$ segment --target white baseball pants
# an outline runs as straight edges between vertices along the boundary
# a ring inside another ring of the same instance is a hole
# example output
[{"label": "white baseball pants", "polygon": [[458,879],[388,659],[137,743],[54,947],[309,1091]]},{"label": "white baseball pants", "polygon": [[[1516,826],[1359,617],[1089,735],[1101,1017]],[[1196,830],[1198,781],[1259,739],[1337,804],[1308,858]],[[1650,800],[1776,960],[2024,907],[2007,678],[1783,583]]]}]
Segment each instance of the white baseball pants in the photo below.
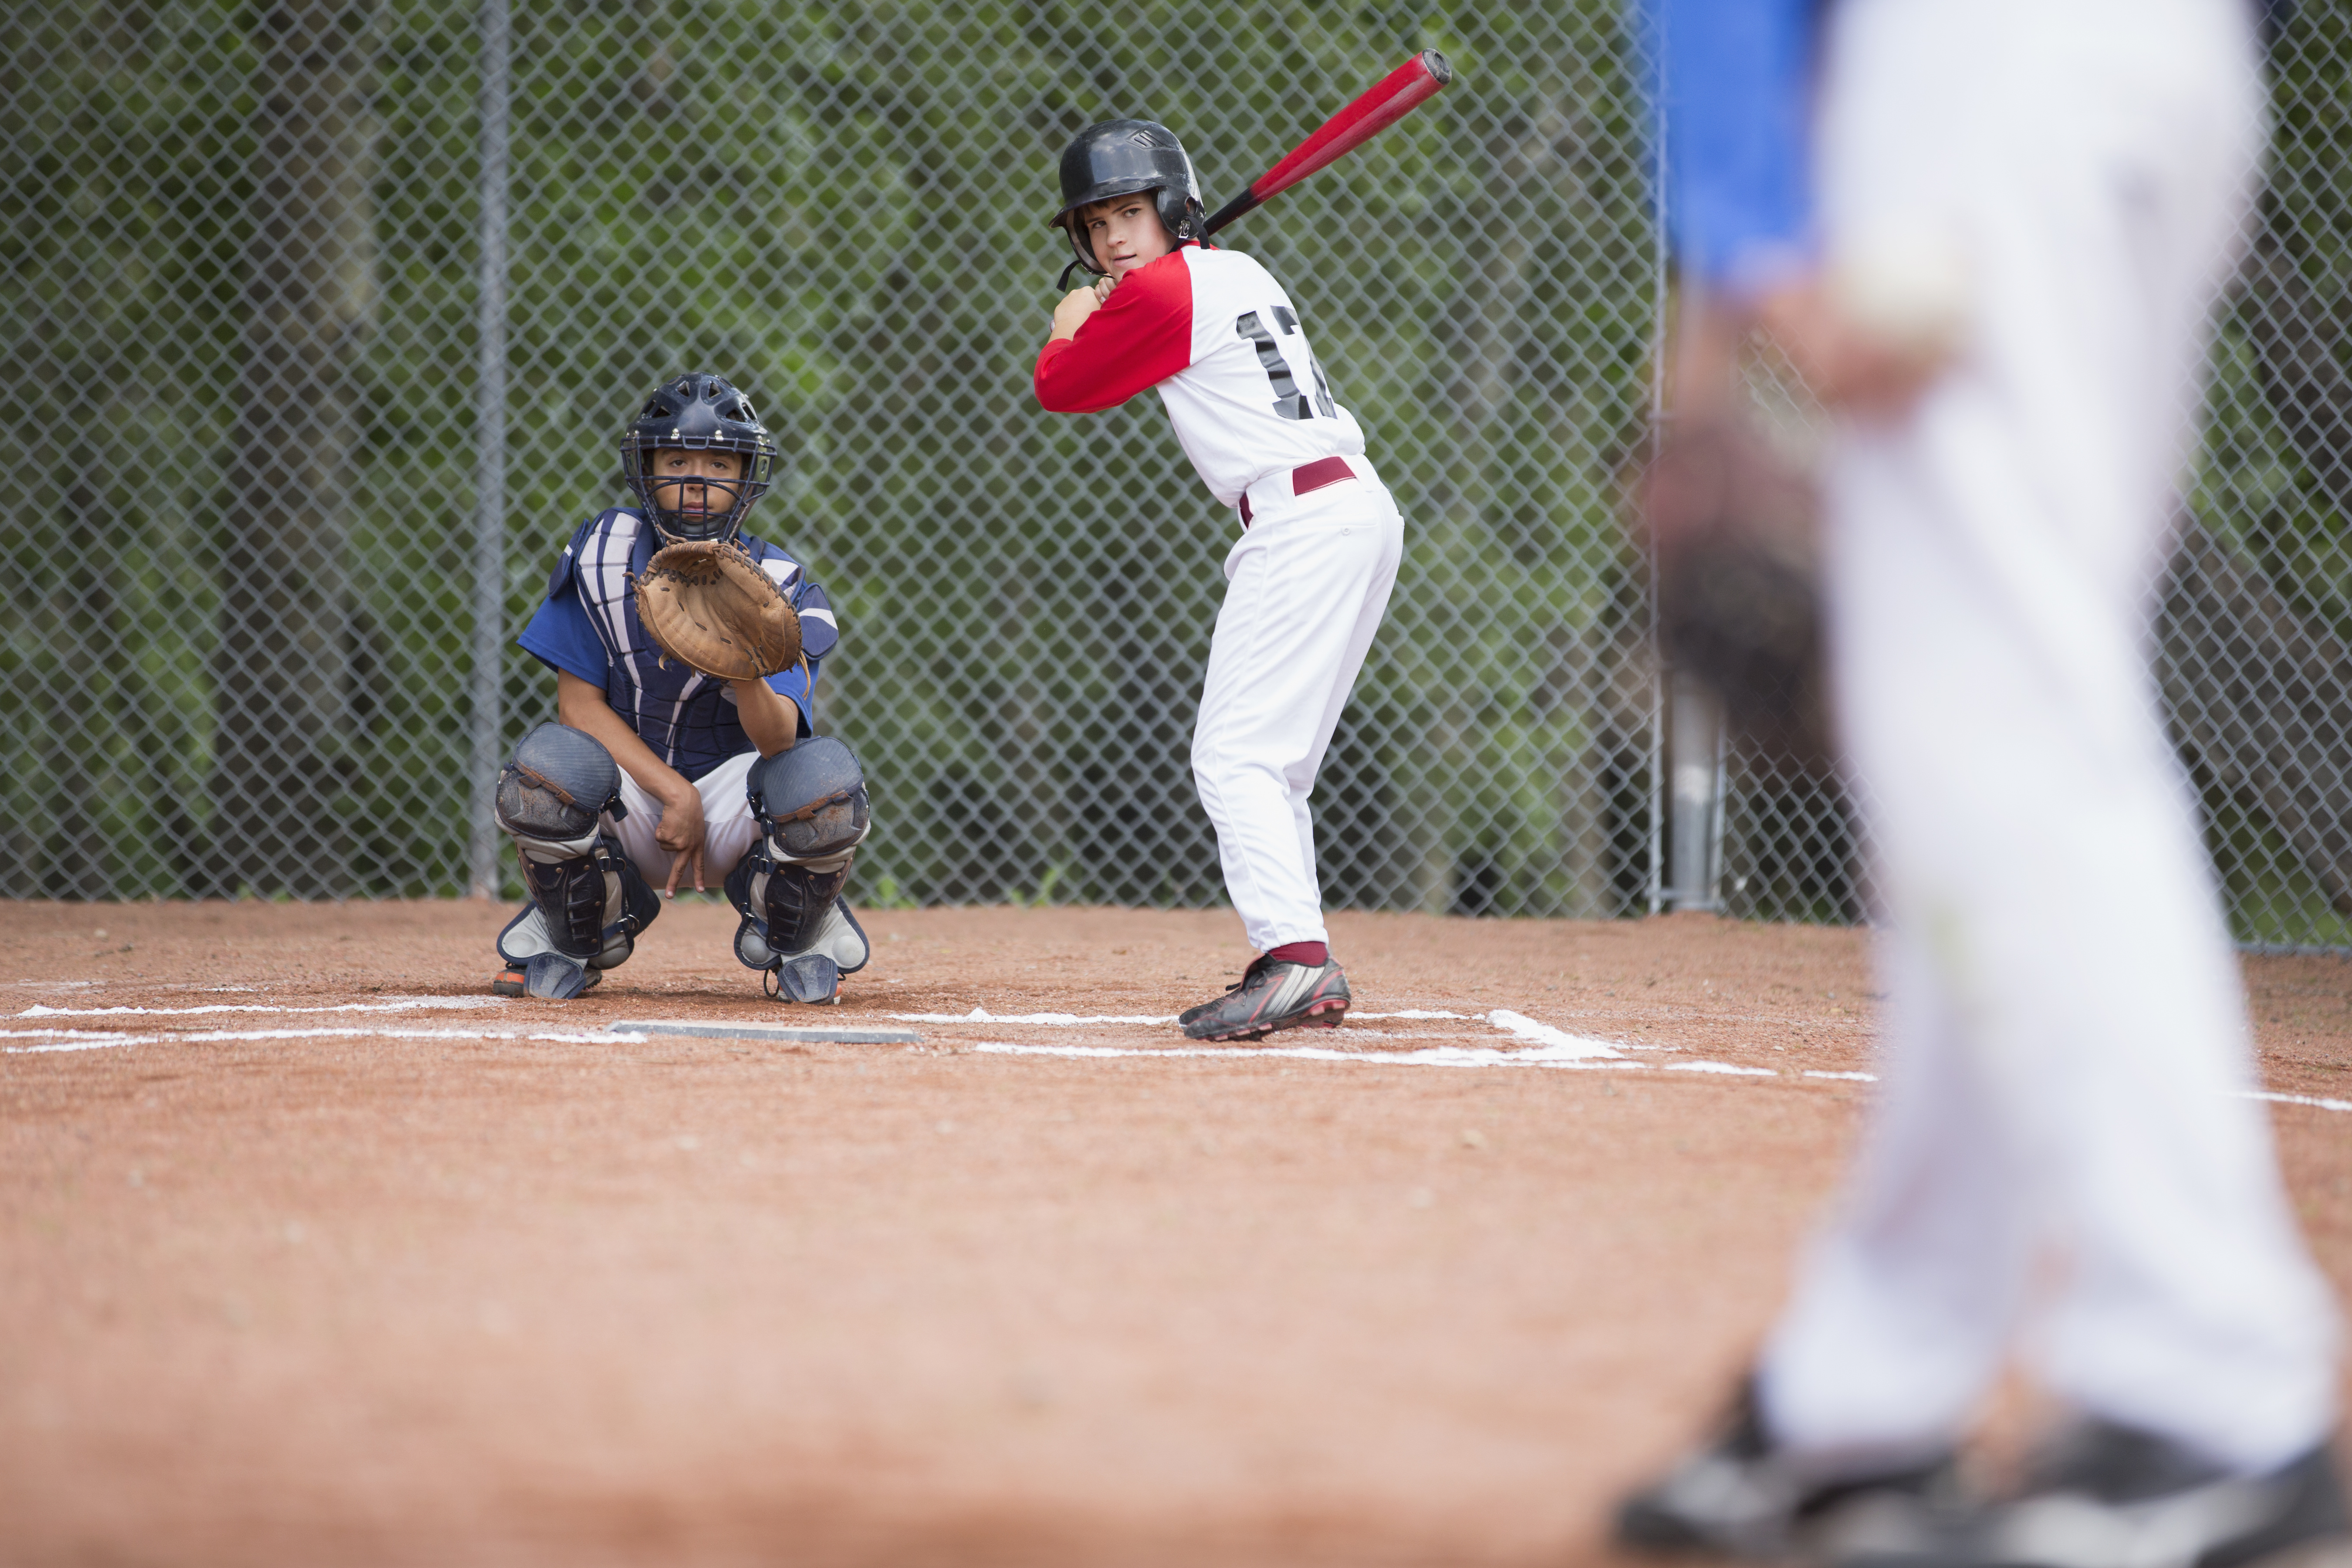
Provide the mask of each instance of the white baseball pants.
[{"label": "white baseball pants", "polygon": [[2249,1471],[2275,1466],[2318,1441],[2333,1415],[2333,1307],[2295,1233],[2252,1082],[2242,997],[2187,790],[2162,730],[2147,666],[2149,622],[2214,291],[2235,256],[2263,133],[2259,83],[2241,0],[1843,0],[1832,8],[1821,126],[1822,195],[1827,239],[1934,224],[1961,242],[1973,270],[1975,319],[1966,358],[1906,420],[1843,429],[1829,473],[1832,655],[1848,749],[1875,844],[1887,1011],[1879,1098],[1842,1204],[1812,1250],[1759,1369],[1766,1420],[1793,1447],[1829,1454],[1914,1449],[1954,1436],[2019,1341],[2046,1387],[2079,1409],[2156,1431]]},{"label": "white baseball pants", "polygon": [[1260,500],[1253,490],[1253,521],[1223,560],[1228,588],[1215,625],[1191,757],[1196,787],[1216,831],[1224,881],[1251,947],[1261,952],[1291,942],[1326,941],[1309,801],[1318,771],[1385,610],[1402,555],[1402,523],[1394,501],[1363,458],[1354,458],[1357,479],[1295,497]]},{"label": "white baseball pants", "polygon": [[[707,889],[719,889],[725,877],[758,840],[759,829],[750,807],[747,787],[749,771],[761,758],[755,750],[731,757],[697,781],[706,827],[702,878]],[[627,815],[616,823],[606,817],[606,828],[616,835],[634,865],[657,891],[667,884],[672,857],[655,838],[666,808],[624,771],[620,788]]]}]

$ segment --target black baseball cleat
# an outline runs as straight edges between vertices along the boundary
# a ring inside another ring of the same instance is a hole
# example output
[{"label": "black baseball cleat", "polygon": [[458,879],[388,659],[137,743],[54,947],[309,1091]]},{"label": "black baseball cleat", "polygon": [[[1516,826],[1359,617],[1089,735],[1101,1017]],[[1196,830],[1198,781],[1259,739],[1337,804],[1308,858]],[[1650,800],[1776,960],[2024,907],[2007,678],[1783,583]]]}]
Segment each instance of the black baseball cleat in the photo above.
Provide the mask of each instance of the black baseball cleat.
[{"label": "black baseball cleat", "polygon": [[539,996],[542,999],[572,999],[595,987],[602,981],[603,970],[582,965],[559,954],[541,953],[525,962],[508,964],[490,984],[494,994],[511,997]]},{"label": "black baseball cleat", "polygon": [[2114,1423],[2088,1419],[2071,1428],[2030,1463],[2017,1494],[1948,1521],[1909,1549],[1854,1551],[1838,1558],[1839,1568],[2352,1568],[2352,1527],[2334,1444],[2326,1441],[2275,1471],[2259,1475],[2236,1474],[2163,1436]]},{"label": "black baseball cleat", "polygon": [[1190,1038],[1213,1041],[1251,1041],[1290,1027],[1332,1027],[1341,1023],[1352,997],[1343,972],[1337,963],[1311,965],[1288,963],[1260,955],[1223,997],[1187,1010],[1178,1016],[1184,1034]]},{"label": "black baseball cleat", "polygon": [[1643,1555],[1727,1557],[1760,1561],[1841,1561],[1858,1552],[1899,1552],[1928,1539],[1937,1521],[1958,1513],[1962,1502],[1956,1458],[1949,1450],[1885,1467],[1832,1473],[1795,1463],[1764,1428],[1750,1382],[1745,1382],[1721,1429],[1656,1480],[1627,1496],[1619,1505],[1613,1534],[1619,1548]]}]

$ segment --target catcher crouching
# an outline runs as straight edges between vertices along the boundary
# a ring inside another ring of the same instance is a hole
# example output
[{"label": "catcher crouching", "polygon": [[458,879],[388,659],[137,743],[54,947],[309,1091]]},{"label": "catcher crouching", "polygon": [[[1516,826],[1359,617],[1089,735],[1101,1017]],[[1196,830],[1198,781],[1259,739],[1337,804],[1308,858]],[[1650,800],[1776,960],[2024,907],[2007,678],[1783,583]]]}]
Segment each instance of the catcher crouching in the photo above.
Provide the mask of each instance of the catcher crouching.
[{"label": "catcher crouching", "polygon": [[700,372],[673,379],[655,391],[620,439],[625,479],[638,504],[604,510],[576,528],[519,644],[556,672],[558,720],[533,728],[499,775],[495,815],[515,841],[530,903],[499,935],[499,994],[574,998],[622,962],[682,882],[719,881],[740,917],[733,950],[779,999],[831,1004],[870,950],[842,891],[855,851],[870,828],[870,805],[860,768],[845,744],[814,733],[816,671],[839,639],[826,595],[782,550],[740,531],[747,511],[772,484],[778,447],[746,398],[724,379]]}]

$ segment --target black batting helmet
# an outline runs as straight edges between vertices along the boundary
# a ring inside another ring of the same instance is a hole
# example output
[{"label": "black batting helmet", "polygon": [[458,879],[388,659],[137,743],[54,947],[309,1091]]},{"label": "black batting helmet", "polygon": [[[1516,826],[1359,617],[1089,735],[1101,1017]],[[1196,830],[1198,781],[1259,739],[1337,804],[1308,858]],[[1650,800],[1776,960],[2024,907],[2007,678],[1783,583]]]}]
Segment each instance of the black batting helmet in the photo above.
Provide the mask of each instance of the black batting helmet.
[{"label": "black batting helmet", "polygon": [[1079,263],[1097,273],[1103,272],[1073,214],[1086,205],[1115,196],[1156,190],[1156,209],[1162,224],[1177,242],[1202,238],[1205,216],[1196,175],[1180,140],[1161,123],[1143,120],[1123,119],[1097,123],[1080,132],[1061,155],[1059,169],[1062,206],[1052,221],[1065,231]]},{"label": "black batting helmet", "polygon": [[[655,390],[619,439],[625,478],[656,527],[669,539],[725,540],[736,534],[749,509],[772,484],[779,447],[745,396],[723,378],[708,373],[692,373],[669,380]],[[697,480],[705,490],[723,490],[732,498],[724,512],[685,512],[658,504],[653,455],[661,449],[722,450],[739,454],[742,464],[735,479]]]}]

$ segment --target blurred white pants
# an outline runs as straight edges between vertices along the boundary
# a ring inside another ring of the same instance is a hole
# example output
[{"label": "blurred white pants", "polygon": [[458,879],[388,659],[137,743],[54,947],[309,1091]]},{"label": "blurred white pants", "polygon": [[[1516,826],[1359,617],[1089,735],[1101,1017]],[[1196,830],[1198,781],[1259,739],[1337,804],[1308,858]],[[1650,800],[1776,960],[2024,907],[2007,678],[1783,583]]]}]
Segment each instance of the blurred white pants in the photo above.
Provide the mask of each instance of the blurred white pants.
[{"label": "blurred white pants", "polygon": [[2210,302],[2240,247],[2263,113],[2241,0],[1841,0],[1832,6],[1820,140],[1824,230],[1832,249],[1854,234],[1940,230],[1960,245],[1972,273],[1972,328],[1963,361],[1906,420],[1843,428],[1829,472],[1832,658],[1849,754],[1874,842],[1886,1010],[1882,1084],[1855,1170],[1762,1360],[1766,1419],[1791,1447],[1822,1451],[1907,1448],[1954,1436],[2014,1349],[2054,1394],[2080,1409],[2159,1432],[2248,1470],[2276,1465],[2318,1440],[2333,1413],[2334,1308],[2294,1230],[2252,1079],[2238,973],[2147,666],[2150,615],[2189,436]]},{"label": "blurred white pants", "polygon": [[1223,564],[1228,586],[1215,626],[1191,757],[1196,787],[1216,831],[1225,886],[1254,950],[1326,939],[1308,800],[1327,748],[1384,613],[1401,560],[1402,523],[1392,499],[1362,458],[1354,458],[1360,478],[1260,507]]}]

